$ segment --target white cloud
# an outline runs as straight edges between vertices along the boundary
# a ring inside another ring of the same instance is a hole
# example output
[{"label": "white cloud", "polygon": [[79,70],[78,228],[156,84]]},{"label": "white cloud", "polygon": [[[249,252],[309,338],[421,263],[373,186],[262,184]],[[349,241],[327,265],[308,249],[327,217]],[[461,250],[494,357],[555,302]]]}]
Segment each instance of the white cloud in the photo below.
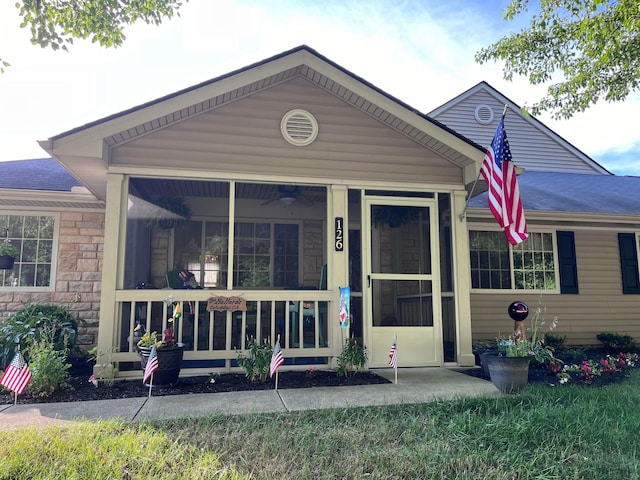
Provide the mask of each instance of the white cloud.
[{"label": "white cloud", "polygon": [[[533,103],[544,91],[539,87],[533,87],[523,78],[510,83],[503,81],[500,66],[492,64],[479,65],[474,62],[474,52],[515,27],[502,22],[502,10],[507,0],[494,0],[478,4],[461,0],[447,2],[386,0],[334,1],[314,2],[290,0],[271,0],[267,3],[254,0],[192,0],[181,9],[181,16],[158,26],[136,25],[125,30],[128,38],[123,47],[109,50],[77,40],[68,54],[30,46],[28,31],[19,29],[17,11],[10,2],[0,2],[0,28],[7,37],[0,54],[13,64],[0,79],[0,160],[40,157],[46,155],[35,142],[67,130],[243,67],[304,43],[352,72],[422,112],[428,112],[483,80],[520,105]],[[610,152],[624,151],[632,172],[640,173],[640,164],[633,168],[633,158],[640,148],[640,132],[629,126],[636,116],[640,95],[634,95],[628,102],[598,105],[568,121],[553,121],[547,114],[538,118],[551,129],[610,169],[622,158]]]}]

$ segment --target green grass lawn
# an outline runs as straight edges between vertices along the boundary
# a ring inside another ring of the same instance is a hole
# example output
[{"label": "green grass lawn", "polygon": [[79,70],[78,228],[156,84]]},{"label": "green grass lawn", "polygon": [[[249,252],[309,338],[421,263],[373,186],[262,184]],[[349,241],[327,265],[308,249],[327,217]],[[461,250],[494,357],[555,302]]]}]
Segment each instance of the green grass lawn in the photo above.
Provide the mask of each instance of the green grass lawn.
[{"label": "green grass lawn", "polygon": [[640,479],[639,433],[640,429],[640,371],[634,371],[629,381],[603,388],[529,386],[522,394],[411,405],[312,411],[270,415],[222,416],[135,425],[108,422],[79,424],[71,428],[54,427],[39,431],[31,429],[0,433],[0,479],[123,479],[144,478],[207,479],[211,478],[318,479],[360,478],[383,479],[403,478],[430,479]]}]

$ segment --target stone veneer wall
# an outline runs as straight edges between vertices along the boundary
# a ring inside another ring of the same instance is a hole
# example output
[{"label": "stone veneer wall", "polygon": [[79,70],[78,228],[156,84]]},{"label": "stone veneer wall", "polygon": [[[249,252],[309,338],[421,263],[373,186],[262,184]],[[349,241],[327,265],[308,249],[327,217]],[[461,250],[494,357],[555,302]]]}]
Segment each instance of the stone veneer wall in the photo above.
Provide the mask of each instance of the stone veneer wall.
[{"label": "stone veneer wall", "polygon": [[49,303],[65,305],[73,313],[86,321],[79,326],[78,346],[86,351],[97,344],[101,289],[104,237],[104,212],[100,211],[74,212],[61,212],[59,234],[55,292],[0,292],[0,317],[5,318],[22,308],[22,302]]}]

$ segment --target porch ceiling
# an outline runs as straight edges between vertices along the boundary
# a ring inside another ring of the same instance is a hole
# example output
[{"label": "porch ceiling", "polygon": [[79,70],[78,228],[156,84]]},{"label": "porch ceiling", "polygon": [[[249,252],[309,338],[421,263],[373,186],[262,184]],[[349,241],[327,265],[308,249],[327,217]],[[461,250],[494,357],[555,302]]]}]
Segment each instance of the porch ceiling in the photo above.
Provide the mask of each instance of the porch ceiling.
[{"label": "porch ceiling", "polygon": [[[132,186],[136,193],[144,198],[152,198],[157,196],[157,192],[163,192],[163,196],[174,197],[193,197],[226,198],[230,195],[227,182],[167,179],[143,179],[133,178]],[[277,201],[283,194],[279,187],[292,188],[296,189],[290,193],[295,198],[308,203],[321,203],[326,202],[326,187],[302,185],[298,186],[239,182],[236,186],[236,197],[239,198],[266,201]]]}]

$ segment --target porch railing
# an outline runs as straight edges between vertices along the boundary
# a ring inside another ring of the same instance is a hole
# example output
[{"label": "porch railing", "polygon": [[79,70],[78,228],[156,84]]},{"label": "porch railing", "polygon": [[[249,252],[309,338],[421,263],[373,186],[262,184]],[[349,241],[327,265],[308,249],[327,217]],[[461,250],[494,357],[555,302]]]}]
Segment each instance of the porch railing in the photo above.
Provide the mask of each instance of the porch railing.
[{"label": "porch railing", "polygon": [[[116,313],[113,341],[114,352],[113,361],[119,363],[121,376],[133,376],[141,373],[136,363],[139,359],[135,347],[141,331],[156,332],[161,336],[170,324],[168,320],[173,312],[172,301],[181,306],[182,315],[177,324],[176,340],[185,344],[183,366],[185,374],[216,371],[232,371],[237,368],[236,362],[238,350],[246,350],[250,339],[274,345],[278,337],[287,360],[285,365],[305,365],[326,364],[333,353],[333,341],[330,326],[331,313],[335,308],[335,292],[324,290],[263,290],[234,292],[209,290],[122,290],[116,292]],[[208,298],[239,296],[246,301],[247,311],[207,311]],[[138,325],[143,328],[135,330]]]}]

